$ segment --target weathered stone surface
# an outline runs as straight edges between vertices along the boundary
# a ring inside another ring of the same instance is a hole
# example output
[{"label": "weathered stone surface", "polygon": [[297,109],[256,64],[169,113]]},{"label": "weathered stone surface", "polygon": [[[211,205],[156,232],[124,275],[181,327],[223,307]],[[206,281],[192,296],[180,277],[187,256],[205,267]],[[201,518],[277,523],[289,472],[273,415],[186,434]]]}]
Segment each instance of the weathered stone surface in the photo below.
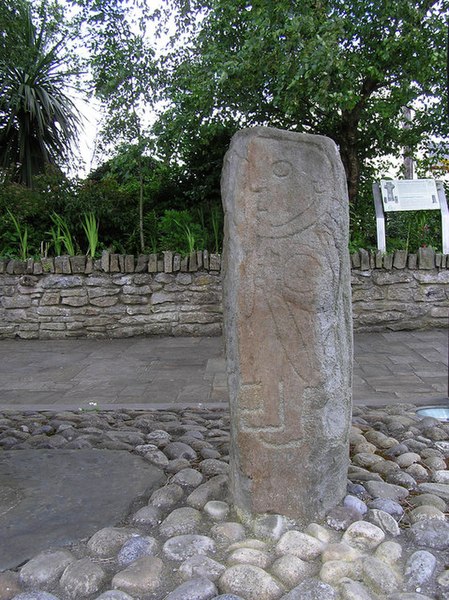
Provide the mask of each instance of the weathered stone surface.
[{"label": "weathered stone surface", "polygon": [[292,517],[304,523],[322,517],[345,496],[351,401],[351,368],[352,352],[349,257],[347,251],[348,220],[344,173],[334,143],[325,138],[291,133],[265,128],[257,128],[237,133],[226,156],[222,182],[223,203],[225,212],[224,314],[228,369],[228,384],[233,415],[234,445],[231,450],[231,485],[236,506],[245,515],[272,512]]},{"label": "weathered stone surface", "polygon": [[332,586],[325,583],[316,578],[310,578],[301,583],[282,598],[282,600],[337,600],[338,596],[336,592]]},{"label": "weathered stone surface", "polygon": [[217,593],[217,588],[210,580],[205,577],[198,577],[182,584],[166,596],[165,600],[210,600],[216,597]]},{"label": "weathered stone surface", "polygon": [[60,586],[70,598],[78,599],[89,596],[98,591],[106,579],[106,575],[102,568],[97,564],[93,563],[89,558],[83,558],[68,565],[63,574],[60,581]]},{"label": "weathered stone surface", "polygon": [[273,577],[261,568],[250,565],[235,565],[226,570],[219,580],[219,588],[221,592],[239,594],[247,600],[277,600],[283,595],[283,590]]},{"label": "weathered stone surface", "polygon": [[212,581],[216,581],[225,570],[225,566],[214,560],[204,555],[195,555],[182,563],[178,571],[182,578],[186,580],[198,577],[205,577]]},{"label": "weathered stone surface", "polygon": [[142,557],[134,562],[124,570],[116,574],[112,580],[112,587],[116,589],[120,589],[133,596],[136,595],[147,594],[158,591],[161,587],[163,583],[164,567],[162,560],[157,557]]},{"label": "weathered stone surface", "polygon": [[214,542],[210,537],[201,535],[189,534],[176,536],[171,538],[164,544],[163,549],[164,555],[171,560],[183,561],[195,555],[206,555],[215,552],[216,547]]},{"label": "weathered stone surface", "polygon": [[41,585],[49,585],[55,582],[62,574],[68,565],[76,559],[69,551],[63,550],[52,552],[44,552],[37,555],[26,564],[22,568],[20,572],[20,581],[28,587],[37,587]]}]

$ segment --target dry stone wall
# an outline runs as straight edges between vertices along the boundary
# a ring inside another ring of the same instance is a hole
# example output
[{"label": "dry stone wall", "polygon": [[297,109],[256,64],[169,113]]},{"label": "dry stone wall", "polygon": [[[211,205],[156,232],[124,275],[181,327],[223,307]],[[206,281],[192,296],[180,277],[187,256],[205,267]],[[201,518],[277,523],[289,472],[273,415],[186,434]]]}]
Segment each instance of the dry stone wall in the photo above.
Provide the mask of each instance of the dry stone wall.
[{"label": "dry stone wall", "polygon": [[354,331],[412,330],[444,327],[448,326],[449,302],[449,256],[436,253],[430,248],[420,248],[417,254],[408,254],[404,251],[397,251],[393,254],[383,255],[379,252],[373,253],[362,250],[352,255],[352,298],[354,325]]},{"label": "dry stone wall", "polygon": [[[219,255],[199,252],[183,259],[177,254],[167,252],[162,256],[151,255],[135,257],[104,253],[102,259],[94,261],[80,256],[32,261],[0,260],[0,338],[123,337],[141,335],[220,335],[222,330],[221,259]],[[387,255],[361,250],[351,256],[353,321],[355,331],[373,331],[446,327],[448,323],[449,305],[449,257],[424,247],[415,255],[400,251]]]},{"label": "dry stone wall", "polygon": [[103,253],[102,260],[94,261],[79,256],[23,262],[17,261],[0,261],[0,338],[13,337],[41,339],[75,337],[125,337],[143,335],[219,335],[221,331],[221,304],[220,257],[203,252],[194,253],[186,259],[167,251],[161,260],[155,255],[134,257]]}]

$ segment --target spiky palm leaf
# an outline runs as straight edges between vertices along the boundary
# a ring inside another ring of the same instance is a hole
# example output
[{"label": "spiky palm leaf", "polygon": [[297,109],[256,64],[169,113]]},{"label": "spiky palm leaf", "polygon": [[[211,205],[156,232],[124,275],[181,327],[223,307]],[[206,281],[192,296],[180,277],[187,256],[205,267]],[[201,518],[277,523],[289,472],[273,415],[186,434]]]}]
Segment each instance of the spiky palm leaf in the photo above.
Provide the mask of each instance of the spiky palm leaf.
[{"label": "spiky palm leaf", "polygon": [[10,53],[2,52],[0,56],[0,160],[3,168],[13,179],[32,187],[33,175],[43,172],[46,164],[59,164],[69,157],[71,141],[75,139],[79,122],[77,112],[74,104],[65,91],[72,72],[64,65],[63,41],[52,42],[52,31],[46,29],[47,22],[43,18],[39,29],[34,25],[30,5],[24,7],[24,11],[16,13],[14,27],[21,27],[10,36],[12,40]]}]

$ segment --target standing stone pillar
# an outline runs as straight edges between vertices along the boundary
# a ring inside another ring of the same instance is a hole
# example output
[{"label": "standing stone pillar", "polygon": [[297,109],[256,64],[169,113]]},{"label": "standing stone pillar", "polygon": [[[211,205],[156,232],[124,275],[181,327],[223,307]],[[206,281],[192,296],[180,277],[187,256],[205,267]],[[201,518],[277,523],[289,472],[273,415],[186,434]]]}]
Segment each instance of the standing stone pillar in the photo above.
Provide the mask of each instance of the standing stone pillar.
[{"label": "standing stone pillar", "polygon": [[348,443],[351,409],[352,367],[352,327],[348,241],[348,200],[344,172],[335,144],[328,138],[267,128],[253,128],[235,134],[225,160],[222,178],[222,194],[225,213],[224,274],[224,320],[228,378],[231,407],[231,483],[235,506],[243,518],[268,513],[282,514],[303,523],[322,518],[345,494],[349,456]]}]

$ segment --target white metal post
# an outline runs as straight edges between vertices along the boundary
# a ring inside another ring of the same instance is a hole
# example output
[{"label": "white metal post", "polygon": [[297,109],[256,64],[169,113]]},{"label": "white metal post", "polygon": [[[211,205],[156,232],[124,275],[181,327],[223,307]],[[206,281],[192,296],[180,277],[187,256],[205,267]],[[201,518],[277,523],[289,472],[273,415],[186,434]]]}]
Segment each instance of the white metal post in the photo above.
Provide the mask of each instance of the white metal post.
[{"label": "white metal post", "polygon": [[382,198],[381,193],[380,184],[376,183],[372,184],[376,216],[377,244],[378,250],[385,253],[386,251],[386,237],[385,216],[383,208]]}]

